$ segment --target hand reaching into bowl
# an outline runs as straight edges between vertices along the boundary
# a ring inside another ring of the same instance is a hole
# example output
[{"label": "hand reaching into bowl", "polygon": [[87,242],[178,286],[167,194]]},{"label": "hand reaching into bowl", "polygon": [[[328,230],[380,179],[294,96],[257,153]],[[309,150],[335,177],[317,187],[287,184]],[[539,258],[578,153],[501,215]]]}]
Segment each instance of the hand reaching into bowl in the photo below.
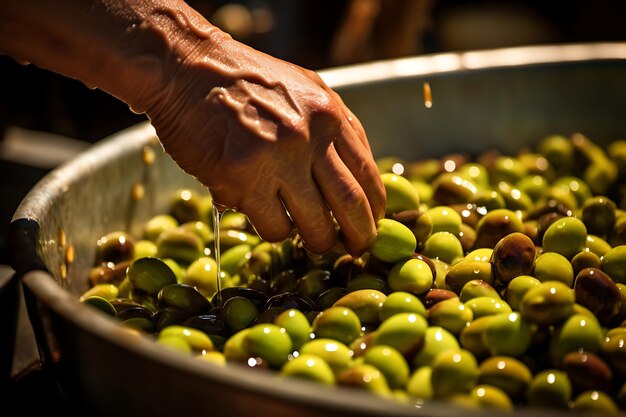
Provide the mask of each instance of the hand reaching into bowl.
[{"label": "hand reaching into bowl", "polygon": [[25,0],[18,2],[3,1],[0,7],[0,50],[23,62],[29,62],[102,89],[128,104],[134,111],[147,114],[165,149],[181,167],[208,187],[215,203],[223,208],[233,208],[247,215],[261,237],[269,241],[280,241],[297,230],[311,253],[324,253],[337,243],[337,224],[349,254],[359,255],[367,250],[376,233],[376,221],[384,216],[385,191],[362,126],[338,96],[313,72],[255,50],[235,40],[211,24],[182,0],[96,0],[83,2],[40,0]]}]

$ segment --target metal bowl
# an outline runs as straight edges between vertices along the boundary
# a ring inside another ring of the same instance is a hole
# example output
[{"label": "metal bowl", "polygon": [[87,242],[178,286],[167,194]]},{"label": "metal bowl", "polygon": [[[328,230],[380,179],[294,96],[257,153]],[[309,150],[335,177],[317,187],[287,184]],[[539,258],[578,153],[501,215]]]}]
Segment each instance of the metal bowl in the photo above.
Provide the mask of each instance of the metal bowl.
[{"label": "metal bowl", "polygon": [[[87,277],[94,260],[96,239],[110,230],[123,229],[137,234],[143,222],[166,207],[171,192],[180,187],[191,187],[206,192],[194,179],[185,174],[164,154],[150,124],[140,124],[107,138],[68,163],[54,170],[32,189],[16,211],[10,229],[11,264],[21,278],[43,366],[53,370],[69,396],[91,415],[146,416],[320,416],[324,415],[345,416],[449,416],[458,414],[456,407],[435,401],[405,406],[348,388],[329,388],[303,381],[285,381],[276,375],[235,366],[219,368],[166,349],[129,331],[117,322],[79,303],[77,298],[87,287]],[[525,47],[420,56],[330,69],[320,72],[327,83],[337,90],[366,127],[375,157],[400,156],[408,160],[457,152],[475,153],[491,147],[509,153],[536,142],[548,134],[581,132],[601,144],[626,136],[626,42]],[[425,106],[424,83],[428,83],[432,96],[432,107]],[[537,415],[537,410],[518,409],[513,415]],[[546,410],[545,415],[559,415]]]}]

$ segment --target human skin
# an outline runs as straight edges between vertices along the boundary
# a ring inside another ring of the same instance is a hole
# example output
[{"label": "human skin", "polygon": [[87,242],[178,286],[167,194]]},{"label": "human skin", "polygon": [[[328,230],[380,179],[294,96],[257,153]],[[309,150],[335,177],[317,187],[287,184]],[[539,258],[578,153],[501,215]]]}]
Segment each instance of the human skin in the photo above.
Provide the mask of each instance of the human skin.
[{"label": "human skin", "polygon": [[318,254],[326,252],[341,242],[348,253],[358,257],[367,250],[376,233],[376,221],[384,216],[386,194],[362,125],[337,94],[328,87],[316,73],[258,51],[234,40],[181,0],[0,0],[0,51],[23,63],[30,63],[81,81],[89,87],[101,89],[129,105],[134,112],[145,113],[153,125],[164,148],[179,166],[207,186],[216,205],[221,209],[231,208],[246,214],[261,237],[271,242],[283,240],[297,231],[309,251]]}]

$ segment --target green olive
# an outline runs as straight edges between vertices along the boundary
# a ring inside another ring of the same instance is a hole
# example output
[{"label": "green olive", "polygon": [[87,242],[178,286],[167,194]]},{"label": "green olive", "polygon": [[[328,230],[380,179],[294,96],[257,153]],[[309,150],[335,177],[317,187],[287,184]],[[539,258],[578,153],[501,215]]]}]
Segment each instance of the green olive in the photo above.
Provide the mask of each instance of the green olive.
[{"label": "green olive", "polygon": [[306,342],[302,345],[299,351],[301,355],[308,354],[313,354],[325,360],[333,370],[336,375],[342,370],[347,368],[352,364],[353,358],[353,351],[346,345],[333,339],[325,338],[317,338]]},{"label": "green olive", "polygon": [[135,244],[133,260],[143,257],[156,257],[158,249],[156,245],[153,241],[145,239],[137,240]]},{"label": "green olive", "polygon": [[195,233],[183,228],[179,227],[165,230],[161,233],[156,241],[157,249],[157,257],[162,258],[171,258],[182,264],[190,264],[204,254],[204,244],[200,238]]},{"label": "green olive", "polygon": [[149,219],[144,225],[142,235],[144,239],[151,241],[156,242],[159,236],[162,232],[166,230],[173,229],[179,226],[179,222],[171,215],[167,214],[157,214]]},{"label": "green olive", "polygon": [[462,219],[460,215],[455,210],[448,206],[436,206],[429,208],[426,212],[432,220],[433,228],[431,233],[438,233],[436,232],[446,231],[458,236],[461,229]]},{"label": "green olive", "polygon": [[449,349],[459,349],[460,347],[459,343],[454,335],[444,328],[437,326],[431,326],[426,329],[423,345],[417,354],[413,357],[412,364],[417,367],[430,366],[435,358],[439,353]]},{"label": "green olive", "polygon": [[193,351],[211,351],[215,349],[214,344],[207,334],[199,330],[189,327],[176,325],[172,325],[164,328],[159,332],[157,338],[177,337],[187,341],[187,342]]},{"label": "green olive", "polygon": [[426,309],[421,300],[411,293],[400,291],[394,291],[387,296],[379,310],[379,318],[381,323],[396,314],[401,313],[414,313],[426,317]]},{"label": "green olive", "polygon": [[531,327],[527,320],[522,317],[519,312],[512,312],[510,313],[502,313],[494,315],[492,319],[486,327],[482,335],[483,340],[483,344],[493,356],[503,356],[520,357],[526,352],[531,343],[531,338],[532,334]]},{"label": "green olive", "polygon": [[156,295],[163,286],[177,283],[176,276],[170,267],[158,258],[145,257],[147,258],[140,258],[132,262],[128,269],[128,277],[133,287],[140,289],[150,294]]},{"label": "green olive", "polygon": [[526,176],[528,172],[526,166],[521,163],[517,158],[506,156],[501,156],[495,159],[493,166],[491,168],[489,173],[492,184],[497,184],[500,182],[506,182],[512,184],[516,183]]},{"label": "green olive", "polygon": [[428,213],[415,208],[414,210],[406,210],[396,213],[392,216],[390,218],[401,223],[409,228],[415,236],[418,244],[423,244],[433,231],[433,221]]},{"label": "green olive", "polygon": [[379,314],[382,306],[386,299],[386,295],[378,290],[366,289],[361,290],[355,290],[343,296],[334,303],[333,306],[341,306],[346,307],[353,311],[358,317],[361,323],[367,325],[377,325],[379,322]]},{"label": "green olive", "polygon": [[433,233],[426,241],[424,245],[423,255],[435,259],[439,259],[448,263],[453,263],[454,260],[461,259],[464,255],[463,248],[458,238],[458,237],[446,231],[442,232]]},{"label": "green olive", "polygon": [[586,240],[586,245],[583,251],[588,251],[600,257],[604,256],[612,247],[606,240],[596,235],[588,234]]},{"label": "green olive", "polygon": [[497,387],[501,389],[508,394],[510,398],[517,402],[525,395],[526,391],[532,380],[533,376],[529,368],[520,360],[512,357],[504,356],[492,356],[481,362],[479,369],[478,384],[486,384]]},{"label": "green olive", "polygon": [[608,251],[602,258],[601,269],[611,277],[616,282],[622,284],[626,284],[626,245],[619,245]]},{"label": "green olive", "polygon": [[566,408],[571,398],[572,392],[571,384],[567,376],[564,372],[554,369],[546,369],[536,374],[530,384],[527,393],[527,400],[529,405],[537,407]]},{"label": "green olive", "polygon": [[395,389],[404,388],[408,380],[410,371],[408,363],[402,354],[396,349],[390,346],[380,345],[376,345],[367,349],[363,357],[363,362],[372,365],[382,372],[391,389]]},{"label": "green olive", "polygon": [[543,247],[546,252],[556,252],[562,255],[568,259],[570,259],[585,248],[587,235],[587,230],[585,224],[579,219],[575,217],[564,217],[557,220],[549,226],[544,235],[542,243]]},{"label": "green olive", "polygon": [[191,315],[197,315],[209,310],[212,306],[209,300],[195,288],[189,285],[176,283],[164,286],[158,292],[157,297],[160,306],[169,306],[178,308],[187,312]]},{"label": "green olive", "polygon": [[486,385],[478,385],[472,390],[471,395],[478,402],[480,409],[490,409],[505,410],[509,411],[513,410],[513,403],[506,392],[497,387]]},{"label": "green olive", "polygon": [[106,314],[110,316],[116,316],[117,312],[115,308],[109,300],[99,295],[92,295],[81,298],[81,303],[85,304],[97,309]]},{"label": "green olive", "polygon": [[119,294],[119,289],[116,285],[110,284],[97,284],[92,287],[83,293],[80,298],[80,301],[84,301],[84,299],[93,296],[98,296],[110,301],[118,298]]},{"label": "green olive", "polygon": [[274,368],[279,368],[288,360],[288,356],[292,353],[292,342],[290,337],[285,329],[274,324],[268,323],[253,325],[245,335],[243,342],[245,349],[251,356],[258,357],[268,361],[269,365]]},{"label": "green olive", "polygon": [[368,364],[362,363],[343,370],[339,373],[337,379],[338,385],[349,387],[361,388],[373,394],[387,398],[391,398],[391,391],[383,373],[373,366]]},{"label": "green olive", "polygon": [[432,370],[431,366],[421,366],[412,373],[406,386],[406,391],[411,397],[422,400],[430,400],[434,395],[431,382]]},{"label": "green olive", "polygon": [[357,314],[349,308],[342,306],[334,306],[323,311],[318,314],[313,321],[312,326],[312,330],[316,338],[331,338],[348,345],[355,339],[361,335],[361,323]]},{"label": "green olive", "polygon": [[464,303],[470,300],[479,297],[489,297],[497,299],[501,298],[501,297],[497,290],[489,283],[479,279],[471,280],[464,284],[459,294],[460,301]]},{"label": "green olive", "polygon": [[563,321],[569,317],[573,312],[575,299],[573,290],[568,286],[558,281],[546,281],[528,290],[521,300],[520,309],[521,315],[528,321],[542,325],[553,325]]},{"label": "green olive", "polygon": [[393,291],[403,291],[418,295],[422,294],[429,290],[432,286],[434,277],[430,266],[423,260],[413,258],[408,260],[398,262],[390,271],[387,277],[387,286]]},{"label": "green olive", "polygon": [[451,266],[446,273],[445,280],[446,287],[459,294],[466,284],[472,281],[478,281],[483,282],[488,285],[493,285],[495,282],[495,277],[493,271],[492,264],[488,262],[463,259],[463,260]]},{"label": "green olive", "polygon": [[574,271],[572,265],[566,257],[556,252],[545,252],[536,257],[534,268],[531,275],[542,282],[553,281],[557,281],[561,282],[569,287],[572,287],[574,282]]},{"label": "green olive", "polygon": [[378,231],[369,249],[370,253],[375,257],[384,262],[394,263],[411,258],[416,248],[417,241],[412,231],[407,227],[401,223],[391,219],[383,218],[378,221]]},{"label": "green olive", "polygon": [[280,375],[313,381],[327,385],[335,385],[335,376],[332,369],[324,359],[312,354],[302,354],[284,363],[280,371]]},{"label": "green olive", "polygon": [[210,299],[217,293],[217,262],[211,257],[200,257],[190,264],[184,277],[182,283],[195,287],[201,294]]},{"label": "green olive", "polygon": [[457,296],[456,297],[441,301],[428,309],[428,320],[431,325],[440,326],[454,334],[457,335],[473,320],[473,314],[472,310],[463,304]]},{"label": "green olive", "polygon": [[409,313],[397,313],[382,322],[377,331],[374,340],[374,345],[385,345],[393,347],[408,358],[415,353],[423,343],[428,324],[425,318],[419,314]]},{"label": "green olive", "polygon": [[235,296],[227,299],[222,306],[222,316],[230,328],[235,332],[240,330],[249,326],[259,314],[259,310],[252,301],[247,298],[239,296]]},{"label": "green olive", "polygon": [[499,297],[495,298],[490,296],[479,296],[471,299],[463,303],[463,304],[472,311],[473,320],[487,315],[504,314],[508,314],[512,312],[511,306]]},{"label": "green olive", "polygon": [[619,411],[617,406],[609,394],[601,391],[594,390],[592,391],[586,391],[579,394],[574,400],[571,407],[572,411],[587,413],[612,414],[618,414]]},{"label": "green olive", "polygon": [[312,330],[309,321],[303,312],[294,308],[290,308],[277,315],[274,319],[275,324],[285,329],[289,335],[292,341],[293,348],[298,349],[305,343],[311,340],[311,332]]},{"label": "green olive", "polygon": [[432,365],[432,370],[431,381],[435,397],[442,398],[446,398],[458,393],[469,393],[475,386],[478,375],[478,365],[476,359],[473,354],[464,349],[453,349],[443,351],[436,356]]},{"label": "green olive", "polygon": [[392,173],[382,173],[381,178],[387,195],[386,214],[389,215],[405,210],[416,209],[420,208],[420,199],[417,191],[406,177]]},{"label": "green olive", "polygon": [[620,375],[622,378],[626,378],[626,328],[622,327],[618,327],[611,330],[607,333],[601,345],[601,351],[603,356],[612,367],[614,374]]},{"label": "green olive", "polygon": [[542,282],[532,276],[526,275],[522,275],[512,279],[507,285],[504,294],[504,298],[513,310],[519,310],[522,299],[526,292],[532,288],[537,286]]}]

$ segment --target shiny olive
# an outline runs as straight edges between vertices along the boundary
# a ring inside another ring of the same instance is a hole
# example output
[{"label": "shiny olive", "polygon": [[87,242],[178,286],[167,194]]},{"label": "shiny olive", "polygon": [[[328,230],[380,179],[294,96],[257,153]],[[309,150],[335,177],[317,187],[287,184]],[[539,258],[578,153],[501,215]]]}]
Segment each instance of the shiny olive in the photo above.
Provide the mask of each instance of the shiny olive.
[{"label": "shiny olive", "polygon": [[377,325],[380,320],[380,311],[387,297],[385,294],[377,290],[369,289],[351,291],[343,296],[334,303],[333,306],[341,306],[346,307],[353,311],[358,317],[361,323],[365,325]]},{"label": "shiny olive", "polygon": [[454,297],[439,302],[428,309],[428,320],[431,325],[441,326],[457,336],[473,319],[473,314],[472,310],[463,304],[458,297]]},{"label": "shiny olive", "polygon": [[417,191],[406,177],[392,173],[382,173],[381,178],[387,195],[386,214],[389,215],[405,210],[419,209],[420,205],[420,199]]},{"label": "shiny olive", "polygon": [[426,211],[422,211],[418,209],[411,210],[405,210],[394,214],[390,219],[400,222],[412,231],[418,243],[423,243],[433,231],[433,221],[430,216]]},{"label": "shiny olive", "polygon": [[561,322],[569,317],[573,312],[575,299],[573,290],[568,286],[558,281],[546,281],[528,290],[522,298],[520,306],[520,314],[528,321],[542,325],[552,325]]},{"label": "shiny olive", "polygon": [[387,285],[391,291],[403,291],[412,293],[418,295],[425,293],[432,287],[434,278],[431,267],[424,261],[416,258],[412,258],[405,261],[401,261],[394,265],[387,277]]},{"label": "shiny olive", "polygon": [[584,268],[592,268],[601,269],[601,258],[593,252],[587,251],[582,251],[577,254],[571,259],[571,263],[575,278]]},{"label": "shiny olive", "polygon": [[464,164],[455,171],[457,175],[467,179],[479,187],[488,187],[490,183],[489,174],[488,170],[482,165],[478,163],[474,162],[469,162]]},{"label": "shiny olive", "polygon": [[505,301],[515,310],[519,310],[522,298],[528,290],[539,285],[541,281],[529,275],[521,275],[512,279],[507,285],[504,294]]},{"label": "shiny olive", "polygon": [[128,269],[128,277],[133,287],[140,289],[150,294],[157,294],[161,288],[167,285],[174,284],[178,281],[175,275],[171,268],[158,258],[145,257],[147,258],[140,258],[132,262]]},{"label": "shiny olive", "polygon": [[156,257],[158,249],[157,248],[156,243],[150,240],[144,239],[140,239],[135,242],[134,254],[133,259],[137,259],[143,257]]},{"label": "shiny olive", "polygon": [[603,338],[603,331],[599,323],[595,317],[581,314],[575,314],[570,317],[561,325],[556,330],[550,342],[550,352],[555,364],[560,364],[565,354],[576,351],[581,351],[593,353],[597,353],[600,349]]},{"label": "shiny olive", "polygon": [[573,286],[574,278],[574,271],[572,266],[566,257],[556,252],[545,252],[536,257],[532,275],[541,282],[553,281],[557,281],[561,282],[569,287]]},{"label": "shiny olive", "polygon": [[561,366],[568,376],[573,387],[574,392],[578,393],[589,390],[601,390],[606,392],[610,392],[613,376],[611,369],[605,361],[600,357],[592,353],[578,350],[566,354],[563,358]]},{"label": "shiny olive", "polygon": [[515,211],[529,211],[533,208],[534,204],[532,199],[528,195],[517,188],[506,182],[499,182],[496,187],[496,189],[502,196],[505,202],[505,205],[507,209]]},{"label": "shiny olive", "polygon": [[110,301],[114,300],[118,297],[119,293],[118,287],[112,284],[97,284],[90,288],[82,294],[79,300],[82,301],[86,298],[92,296],[98,296]]},{"label": "shiny olive", "polygon": [[430,208],[425,213],[431,218],[433,226],[432,233],[435,233],[443,231],[449,232],[455,235],[459,234],[462,221],[461,215],[449,206],[435,206]]},{"label": "shiny olive", "polygon": [[475,280],[471,280],[464,284],[459,294],[460,301],[464,303],[470,300],[479,297],[483,297],[485,296],[497,299],[501,297],[497,290],[493,286],[487,282],[479,279]]},{"label": "shiny olive", "polygon": [[610,395],[604,392],[596,390],[591,391],[586,391],[578,395],[574,400],[572,404],[571,409],[576,412],[587,413],[616,414],[620,413],[615,402],[610,396]]},{"label": "shiny olive", "polygon": [[274,319],[275,324],[285,329],[289,335],[292,341],[292,345],[294,349],[298,349],[305,343],[311,340],[311,335],[312,329],[308,319],[300,310],[294,309],[288,309],[277,315]]},{"label": "shiny olive", "polygon": [[96,263],[98,264],[110,262],[115,263],[132,260],[134,256],[135,239],[128,233],[121,231],[117,231],[108,233],[100,238],[96,243]]},{"label": "shiny olive", "polygon": [[401,223],[394,220],[383,218],[378,221],[378,231],[371,245],[369,250],[371,254],[380,260],[386,262],[394,263],[411,258],[416,248],[417,241],[412,231],[407,227]]},{"label": "shiny olive", "polygon": [[477,384],[487,384],[501,389],[508,394],[511,399],[518,402],[525,395],[527,388],[532,380],[533,376],[529,368],[520,360],[512,357],[504,356],[491,356],[480,363]]},{"label": "shiny olive", "polygon": [[504,198],[501,193],[495,190],[478,190],[472,199],[468,200],[468,202],[477,206],[483,211],[489,211],[498,209],[502,209],[506,208],[506,203]]},{"label": "shiny olive", "polygon": [[300,354],[313,354],[325,360],[329,365],[335,374],[339,373],[343,369],[347,368],[351,365],[353,358],[353,351],[346,345],[336,340],[327,338],[318,338],[305,342],[299,349]]},{"label": "shiny olive", "polygon": [[412,358],[412,364],[417,367],[430,366],[437,355],[442,352],[449,349],[459,349],[460,347],[458,340],[454,335],[444,328],[437,326],[431,326],[426,329],[423,346],[422,346],[417,354]]},{"label": "shiny olive", "polygon": [[291,354],[293,345],[290,337],[286,330],[274,324],[268,323],[253,325],[245,335],[243,341],[246,351],[253,356],[258,356],[269,362],[270,366],[277,368],[281,367],[288,359],[288,355]]},{"label": "shiny olive", "polygon": [[110,316],[116,316],[117,312],[115,308],[110,301],[103,297],[98,295],[91,295],[81,299],[81,303],[93,307]]},{"label": "shiny olive", "polygon": [[359,318],[356,313],[347,307],[339,306],[334,306],[319,313],[315,318],[312,324],[312,330],[316,338],[331,338],[341,342],[347,345],[361,335],[361,323]]},{"label": "shiny olive", "polygon": [[605,273],[601,270],[596,268],[585,268],[577,275],[574,286],[576,302],[588,308],[603,325],[609,325],[614,318],[621,312],[624,301],[621,293],[615,282]]},{"label": "shiny olive", "polygon": [[374,345],[385,345],[393,347],[407,357],[413,355],[422,346],[428,324],[425,318],[419,314],[409,313],[398,313],[383,321],[377,330],[374,339]]},{"label": "shiny olive", "polygon": [[476,319],[468,323],[466,327],[462,328],[458,336],[460,346],[471,352],[477,358],[484,358],[489,355],[489,351],[485,345],[483,335],[493,318],[493,315],[488,315]]},{"label": "shiny olive", "polygon": [[157,246],[157,257],[162,258],[171,258],[183,264],[190,264],[204,254],[204,244],[200,238],[194,233],[186,229],[178,227],[163,231],[159,236],[156,242]]},{"label": "shiny olive", "polygon": [[626,245],[620,245],[613,248],[602,257],[601,269],[613,279],[616,283],[626,284]]},{"label": "shiny olive", "polygon": [[519,357],[525,353],[531,344],[531,327],[527,320],[522,317],[518,312],[513,312],[509,313],[502,313],[494,315],[491,321],[488,323],[482,336],[484,345],[491,354],[495,356],[499,355],[515,357]]},{"label": "shiny olive", "polygon": [[190,264],[185,275],[182,283],[195,287],[201,294],[210,299],[217,293],[217,262],[211,257],[204,257],[204,256],[197,259]]},{"label": "shiny olive", "polygon": [[579,219],[575,217],[564,217],[557,220],[548,227],[543,237],[542,244],[545,251],[550,252],[556,252],[570,259],[584,248],[586,244],[587,230],[584,223]]},{"label": "shiny olive", "polygon": [[460,293],[464,286],[469,282],[478,280],[492,286],[495,282],[495,277],[493,274],[492,264],[488,262],[467,260],[465,259],[451,266],[446,273],[445,280],[446,287],[457,293]]},{"label": "shiny olive", "polygon": [[235,332],[247,327],[255,320],[259,313],[258,309],[252,301],[244,297],[231,297],[223,303],[222,310],[222,316],[230,328]]},{"label": "shiny olive", "polygon": [[208,224],[202,221],[192,221],[184,223],[179,226],[181,229],[185,229],[190,231],[196,234],[201,240],[205,246],[210,245],[214,238],[213,232]]},{"label": "shiny olive", "polygon": [[515,184],[527,175],[527,168],[517,158],[506,156],[500,156],[495,160],[493,165],[489,171],[489,174],[492,184],[497,184],[500,182],[507,182],[511,184]]},{"label": "shiny olive", "polygon": [[472,200],[477,191],[476,185],[470,180],[465,177],[452,173],[447,172],[438,176],[433,183],[433,193],[432,198],[435,203],[441,205],[448,205],[467,202]]},{"label": "shiny olive", "polygon": [[479,222],[476,229],[477,235],[475,244],[475,248],[494,248],[498,241],[505,236],[514,232],[524,232],[524,224],[520,218],[514,211],[507,209],[496,209],[488,212]]},{"label": "shiny olive", "polygon": [[490,261],[493,266],[495,276],[502,282],[507,283],[512,279],[518,276],[529,274],[532,270],[534,265],[536,254],[536,249],[534,244],[530,238],[521,232],[514,232],[499,240],[493,250],[492,256]]},{"label": "shiny olive", "polygon": [[193,328],[176,325],[172,325],[166,327],[159,331],[157,338],[158,339],[169,337],[177,337],[186,341],[194,351],[210,351],[214,350],[214,346],[212,340],[203,332]]},{"label": "shiny olive", "polygon": [[566,374],[560,370],[552,369],[547,369],[536,373],[529,386],[527,393],[527,400],[529,405],[539,407],[566,408],[571,398],[572,392],[571,384]]},{"label": "shiny olive", "polygon": [[431,382],[432,370],[431,366],[421,366],[412,373],[407,383],[406,388],[407,393],[412,397],[421,400],[430,400],[434,395]]},{"label": "shiny olive", "polygon": [[169,205],[169,214],[175,218],[180,224],[192,221],[202,220],[202,203],[200,195],[196,191],[186,188],[177,190],[171,198]]},{"label": "shiny olive", "polygon": [[434,288],[436,289],[432,289],[423,296],[423,303],[427,310],[436,304],[442,301],[452,298],[455,298],[459,296],[453,291],[444,289]]},{"label": "shiny olive", "polygon": [[468,393],[474,388],[478,375],[478,365],[476,359],[473,354],[464,349],[451,349],[442,352],[436,356],[432,364],[432,370],[431,381],[435,397],[442,398],[446,398],[457,393]]},{"label": "shiny olive", "polygon": [[169,306],[178,308],[188,312],[191,315],[197,315],[207,311],[212,307],[210,301],[195,288],[189,285],[176,283],[167,285],[161,288],[158,293],[157,296],[160,306]]},{"label": "shiny olive", "polygon": [[157,214],[149,219],[144,225],[142,235],[144,239],[155,242],[158,238],[161,233],[166,230],[173,229],[179,226],[179,222],[172,216],[168,214]]},{"label": "shiny olive", "polygon": [[337,379],[338,385],[363,389],[373,394],[388,398],[391,396],[391,391],[383,373],[373,366],[368,364],[362,363],[343,370],[338,374]]},{"label": "shiny olive", "polygon": [[335,385],[335,376],[332,369],[324,359],[312,354],[303,354],[284,363],[280,370],[280,375],[308,380],[313,381],[327,385]]},{"label": "shiny olive", "polygon": [[473,320],[487,315],[502,314],[508,314],[512,312],[511,307],[503,300],[499,296],[496,298],[489,296],[479,296],[481,297],[476,297],[464,302],[464,305],[472,311]]},{"label": "shiny olive", "polygon": [[398,313],[416,313],[426,318],[426,309],[421,300],[411,293],[400,291],[395,291],[386,296],[386,297],[379,309],[379,319],[381,322]]},{"label": "shiny olive", "polygon": [[617,208],[615,202],[608,197],[604,196],[595,196],[587,199],[583,202],[581,209],[581,218],[590,234],[594,234],[600,236],[607,236],[615,223]]},{"label": "shiny olive", "polygon": [[549,181],[544,175],[536,174],[523,177],[515,184],[518,189],[523,192],[527,194],[533,201],[537,201],[542,197],[546,195],[546,193],[549,188]]},{"label": "shiny olive", "polygon": [[428,257],[434,259],[438,259],[451,264],[454,260],[462,258],[464,254],[462,246],[458,238],[454,235],[448,232],[443,231],[441,232],[433,233],[426,241],[424,245],[423,254]]},{"label": "shiny olive", "polygon": [[505,410],[509,411],[513,410],[513,402],[507,393],[499,388],[487,385],[478,385],[472,390],[471,395],[477,402],[481,409],[490,409]]},{"label": "shiny olive", "polygon": [[601,344],[601,352],[603,356],[612,368],[614,374],[626,379],[626,327],[618,327],[607,332],[605,337]]},{"label": "shiny olive", "polygon": [[363,363],[372,365],[383,373],[388,384],[391,389],[404,388],[408,380],[410,371],[409,366],[404,356],[396,349],[390,346],[380,345],[376,345],[366,350],[362,358]]},{"label": "shiny olive", "polygon": [[602,257],[612,248],[610,244],[604,239],[596,235],[588,234],[586,240],[586,245],[583,251],[588,251],[598,256],[598,257]]}]

